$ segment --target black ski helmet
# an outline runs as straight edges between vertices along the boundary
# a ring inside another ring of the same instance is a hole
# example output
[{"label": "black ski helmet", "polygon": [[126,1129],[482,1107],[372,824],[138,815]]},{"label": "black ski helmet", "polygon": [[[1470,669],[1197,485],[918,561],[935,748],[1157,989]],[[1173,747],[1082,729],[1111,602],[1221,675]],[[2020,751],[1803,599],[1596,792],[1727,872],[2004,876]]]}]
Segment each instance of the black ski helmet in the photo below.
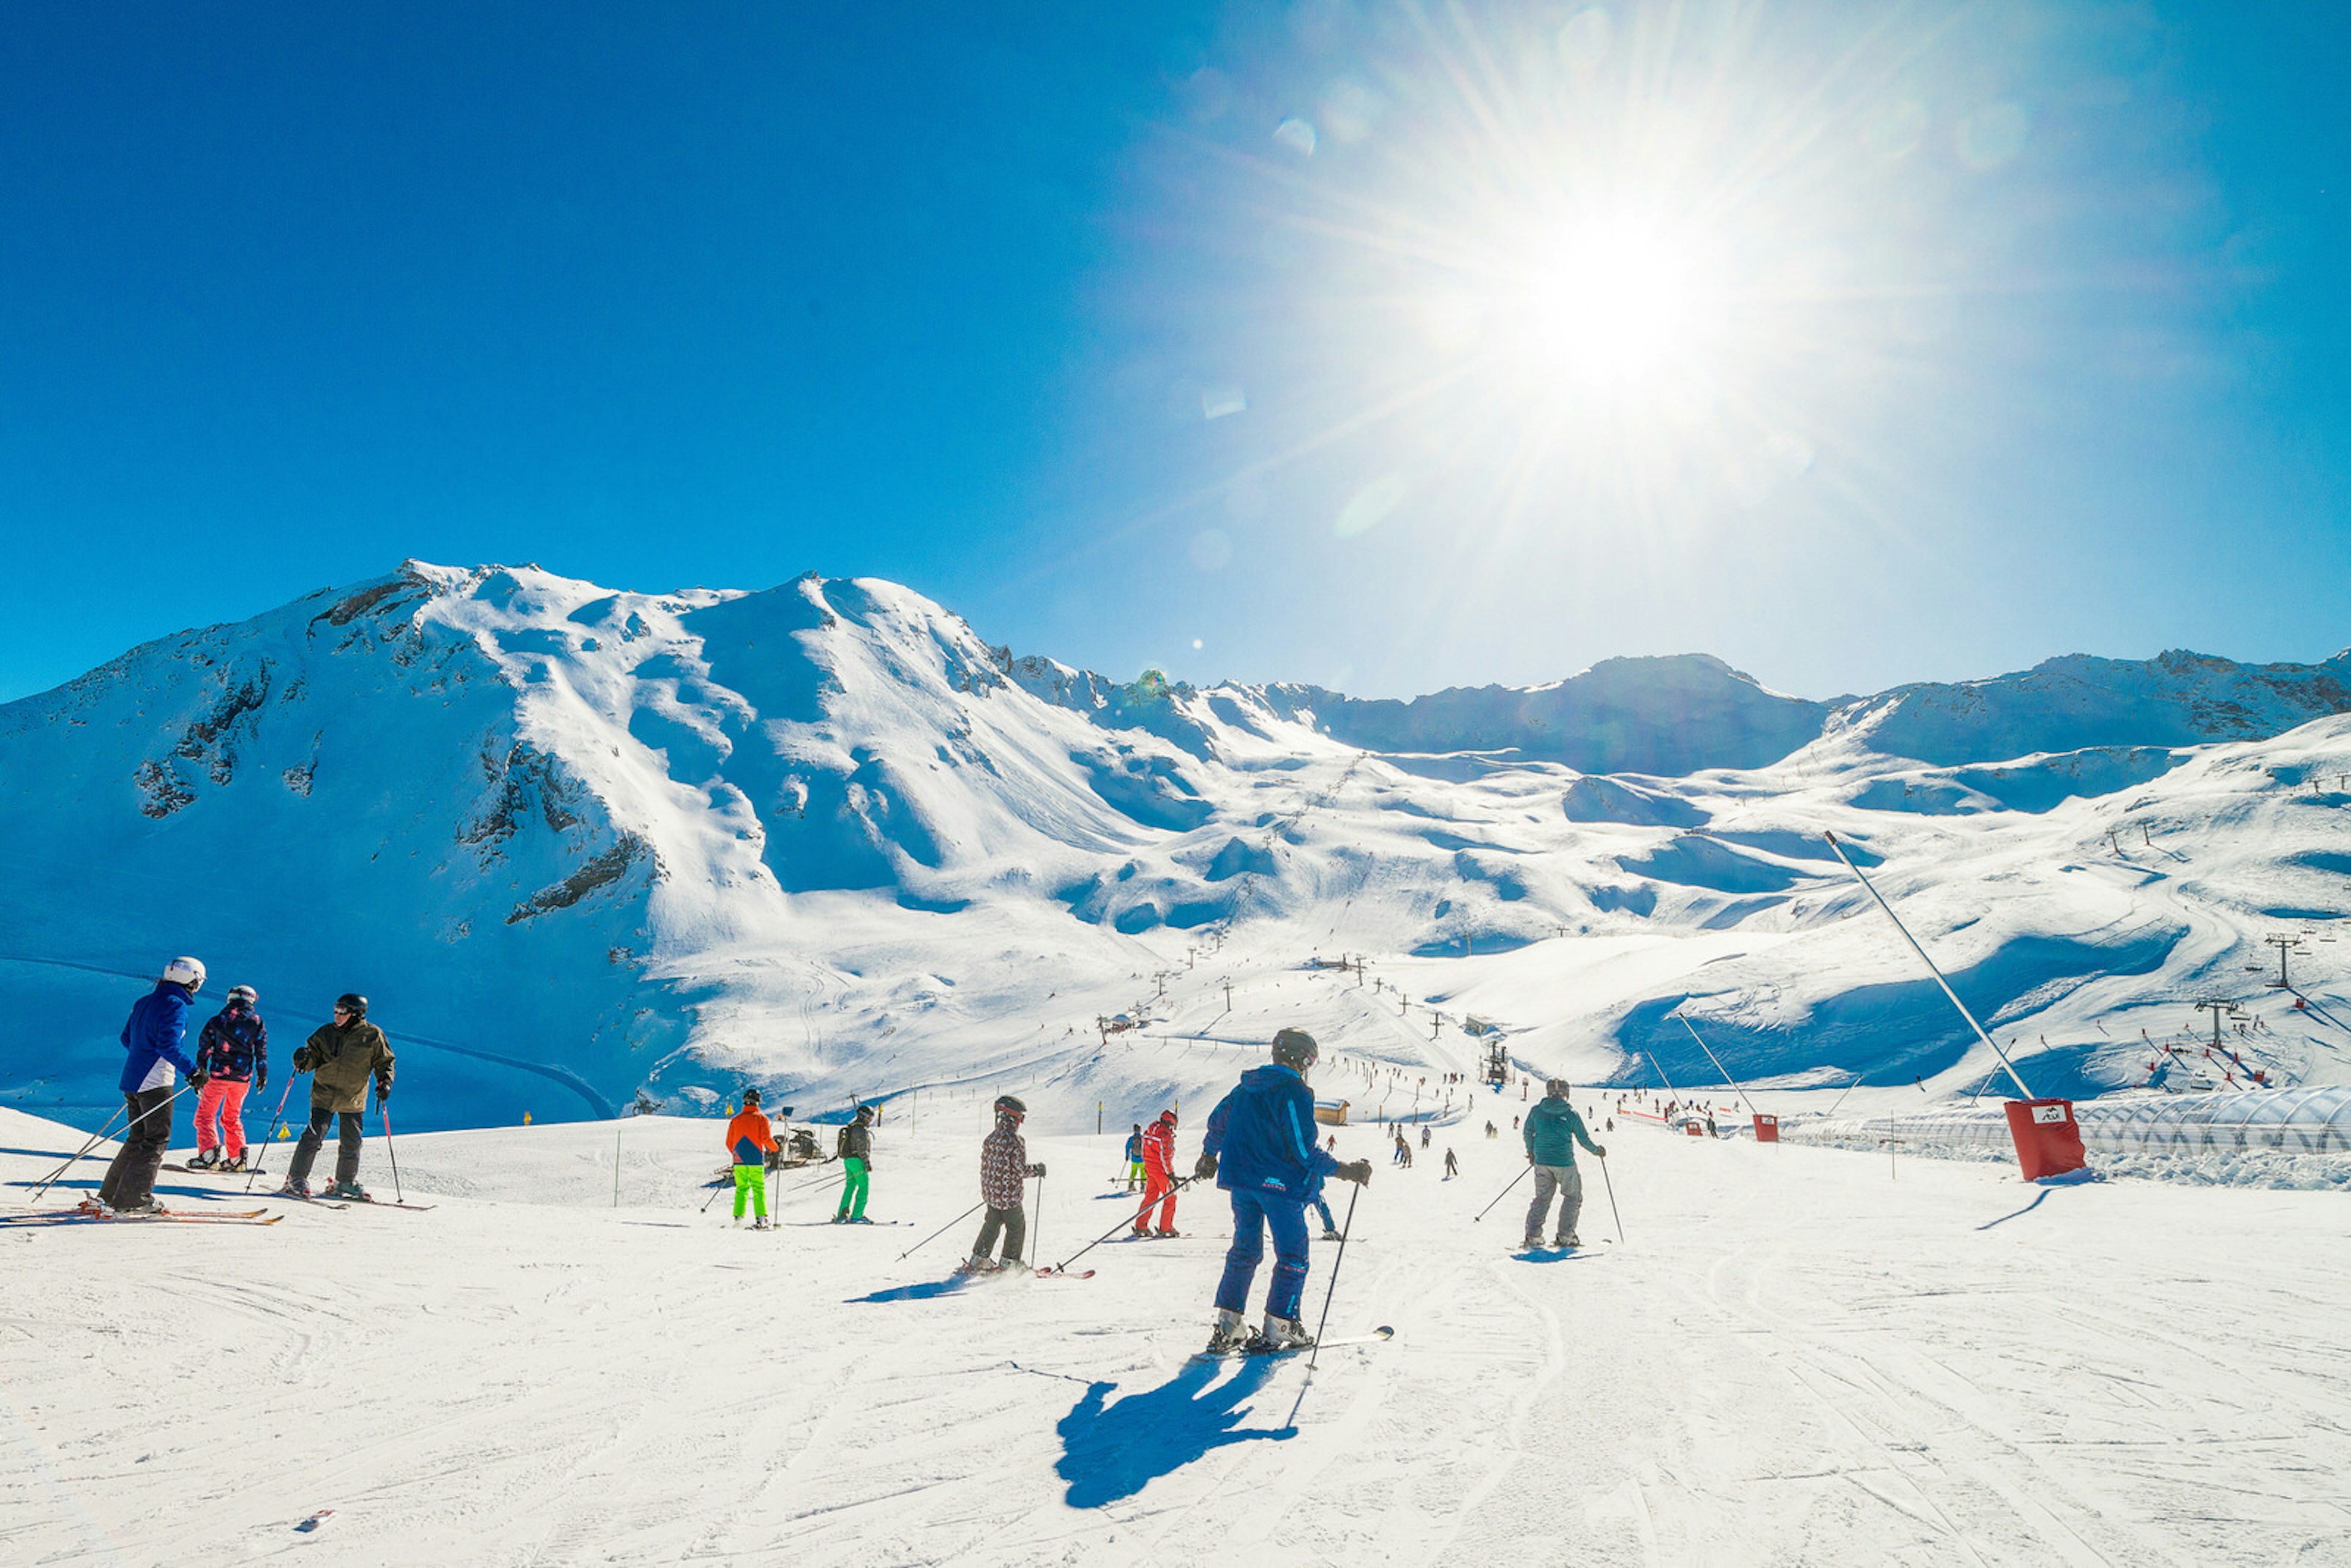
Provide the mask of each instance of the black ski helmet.
[{"label": "black ski helmet", "polygon": [[998,1097],[994,1103],[995,1110],[999,1113],[1008,1112],[1024,1119],[1028,1113],[1024,1103],[1016,1096],[1007,1093]]},{"label": "black ski helmet", "polygon": [[1272,1061],[1302,1072],[1315,1064],[1319,1058],[1318,1045],[1312,1036],[1301,1030],[1286,1028],[1277,1033],[1271,1045]]},{"label": "black ski helmet", "polygon": [[855,1119],[862,1123],[871,1124],[875,1120],[877,1113],[874,1106],[868,1104],[860,1104],[855,1113]]},{"label": "black ski helmet", "polygon": [[746,1107],[762,1103],[761,1092],[754,1087],[744,1090],[741,1099],[742,1103]]},{"label": "black ski helmet", "polygon": [[1572,1092],[1572,1087],[1568,1081],[1562,1078],[1552,1078],[1547,1081],[1546,1087],[1547,1097],[1566,1100]]},{"label": "black ski helmet", "polygon": [[356,1021],[365,1018],[368,1010],[368,1000],[364,996],[355,993],[345,993],[336,1000],[335,1009],[347,1014],[351,1020]]}]

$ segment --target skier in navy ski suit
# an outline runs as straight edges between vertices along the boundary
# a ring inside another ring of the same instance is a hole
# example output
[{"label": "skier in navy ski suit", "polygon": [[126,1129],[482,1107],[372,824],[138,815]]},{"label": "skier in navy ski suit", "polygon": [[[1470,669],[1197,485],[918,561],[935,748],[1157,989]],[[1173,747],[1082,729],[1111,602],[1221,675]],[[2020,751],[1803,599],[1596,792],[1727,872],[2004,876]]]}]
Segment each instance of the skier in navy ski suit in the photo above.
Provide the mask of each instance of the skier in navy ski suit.
[{"label": "skier in navy ski suit", "polygon": [[[1195,1177],[1213,1176],[1230,1197],[1235,1233],[1216,1297],[1217,1322],[1208,1348],[1213,1352],[1292,1348],[1312,1343],[1300,1320],[1300,1305],[1309,1264],[1304,1207],[1322,1177],[1332,1175],[1364,1185],[1372,1173],[1368,1160],[1343,1166],[1315,1142],[1312,1102],[1303,1076],[1319,1057],[1315,1040],[1302,1030],[1284,1029],[1274,1038],[1271,1064],[1249,1070],[1211,1113]],[[1265,1230],[1272,1231],[1276,1258],[1267,1293],[1263,1328],[1253,1337],[1245,1322],[1246,1301],[1263,1252]]]},{"label": "skier in navy ski suit", "polygon": [[184,956],[172,959],[151,993],[135,1003],[120,1037],[128,1057],[119,1083],[126,1101],[127,1124],[121,1145],[102,1179],[97,1201],[110,1208],[131,1213],[162,1213],[152,1193],[172,1132],[171,1103],[181,1091],[174,1086],[180,1074],[200,1092],[207,1079],[183,1049],[190,1005],[204,980],[204,967],[198,960]]}]

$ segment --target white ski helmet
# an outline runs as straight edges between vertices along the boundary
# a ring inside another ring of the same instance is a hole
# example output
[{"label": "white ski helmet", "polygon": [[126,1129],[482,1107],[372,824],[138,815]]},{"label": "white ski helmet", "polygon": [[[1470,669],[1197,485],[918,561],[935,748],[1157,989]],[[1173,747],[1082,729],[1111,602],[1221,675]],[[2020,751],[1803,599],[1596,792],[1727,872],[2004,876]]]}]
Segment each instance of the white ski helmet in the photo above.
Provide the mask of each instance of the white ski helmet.
[{"label": "white ski helmet", "polygon": [[193,994],[201,989],[204,981],[206,971],[203,963],[194,957],[183,956],[175,957],[168,963],[161,977],[164,981],[182,985]]}]

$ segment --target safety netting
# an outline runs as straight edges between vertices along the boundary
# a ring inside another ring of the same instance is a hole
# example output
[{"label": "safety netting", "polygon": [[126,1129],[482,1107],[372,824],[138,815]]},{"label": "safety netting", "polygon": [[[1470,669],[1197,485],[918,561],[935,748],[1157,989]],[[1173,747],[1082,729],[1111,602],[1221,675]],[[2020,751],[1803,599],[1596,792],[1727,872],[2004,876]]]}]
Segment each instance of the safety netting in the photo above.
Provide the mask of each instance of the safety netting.
[{"label": "safety netting", "polygon": [[[2075,1103],[2074,1115],[2085,1149],[2095,1152],[2198,1154],[2262,1149],[2310,1154],[2351,1154],[2351,1084],[2175,1095],[2131,1095]],[[2012,1144],[2004,1111],[1997,1104],[1894,1117],[1782,1122],[1782,1138],[1840,1140],[1856,1135],[2005,1150]]]}]

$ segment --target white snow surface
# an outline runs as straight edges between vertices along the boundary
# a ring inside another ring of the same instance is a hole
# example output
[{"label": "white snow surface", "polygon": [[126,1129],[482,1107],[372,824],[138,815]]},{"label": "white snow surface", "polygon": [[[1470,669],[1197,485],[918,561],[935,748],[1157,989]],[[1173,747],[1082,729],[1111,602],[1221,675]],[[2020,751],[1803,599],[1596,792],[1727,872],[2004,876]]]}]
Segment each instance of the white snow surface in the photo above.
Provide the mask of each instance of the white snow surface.
[{"label": "white snow surface", "polygon": [[[812,1111],[951,1083],[1035,1089],[1036,1126],[1074,1132],[1130,1087],[1197,1097],[1228,1064],[1170,1058],[1136,1085],[1105,1048],[1098,1019],[1258,1047],[1284,1023],[1418,1073],[1473,1068],[1472,1014],[1498,1025],[1513,1061],[1581,1080],[1719,1082],[1672,1013],[1683,1008],[1742,1079],[1819,1072],[1964,1096],[1996,1069],[1820,836],[1839,833],[2041,1092],[2086,1095],[2146,1081],[2157,1042],[2184,1040],[2212,997],[2244,1004],[2234,1048],[2276,1084],[2351,1082],[2351,998],[2335,940],[2351,861],[2351,660],[2260,668],[2181,653],[2143,662],[2068,658],[2015,675],[1824,704],[1780,695],[1708,657],[1611,661],[1552,685],[1364,704],[1308,687],[1124,684],[987,644],[956,615],[893,583],[808,578],[767,591],[618,592],[533,568],[408,565],[385,578],[144,646],[58,690],[0,707],[0,1098],[94,1128],[113,1106],[120,1019],[166,956],[196,953],[217,980],[259,987],[279,1063],[344,989],[366,992],[401,1055],[402,1112],[418,1129],[612,1114],[638,1095],[684,1110],[758,1082]],[[2293,994],[2268,988],[2277,936],[2300,936]],[[2231,1087],[2182,1061],[2163,1087]],[[1366,974],[1310,967],[1352,954]]]},{"label": "white snow surface", "polygon": [[[1683,1138],[1619,1122],[1603,1173],[1585,1156],[1584,1252],[1552,1262],[1510,1258],[1526,1186],[1471,1219],[1520,1169],[1514,1093],[1457,1106],[1412,1169],[1391,1167],[1379,1128],[1341,1130],[1341,1155],[1373,1158],[1330,1312],[1332,1336],[1393,1324],[1394,1342],[1271,1362],[1196,1364],[1229,1220],[1218,1194],[1182,1197],[1183,1240],[1098,1247],[1095,1279],[948,1283],[971,1223],[897,1258],[974,1199],[986,1092],[897,1106],[877,1132],[872,1215],[903,1224],[831,1228],[832,1167],[784,1177],[778,1231],[735,1230],[699,1186],[721,1159],[719,1121],[667,1116],[402,1137],[402,1185],[430,1213],[287,1206],[278,1225],[0,1228],[8,1302],[0,1312],[0,1560],[26,1565],[838,1563],[1823,1564],[2351,1563],[2351,1389],[2340,1314],[2351,1277],[2340,1197],[2115,1181],[2041,1188],[2001,1166]],[[1137,1095],[1105,1133],[1042,1136],[1041,1256],[1061,1258],[1131,1213],[1114,1175],[1124,1125],[1155,1107]],[[0,1176],[8,1203],[83,1140],[67,1126],[0,1109]],[[234,1181],[165,1176],[164,1199],[189,1211],[236,1207]],[[1317,1242],[1306,1301],[1319,1311],[1339,1249]],[[62,1207],[99,1176],[87,1161],[44,1204]],[[371,1140],[363,1179],[390,1191],[384,1147]]]}]

